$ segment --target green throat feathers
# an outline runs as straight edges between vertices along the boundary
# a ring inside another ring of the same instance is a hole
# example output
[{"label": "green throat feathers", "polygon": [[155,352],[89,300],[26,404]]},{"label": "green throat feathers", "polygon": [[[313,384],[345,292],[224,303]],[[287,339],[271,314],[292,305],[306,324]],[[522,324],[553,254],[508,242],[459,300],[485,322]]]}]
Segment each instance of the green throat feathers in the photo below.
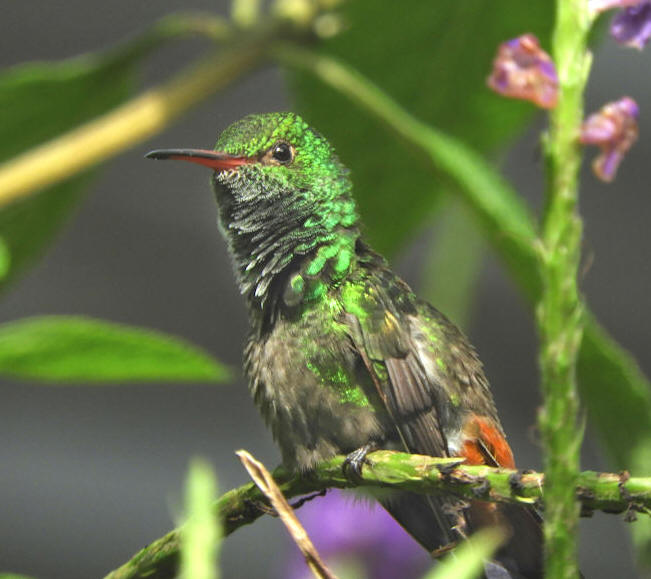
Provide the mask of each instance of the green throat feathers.
[{"label": "green throat feathers", "polygon": [[331,145],[293,113],[275,113],[245,118],[231,126],[220,137],[215,148],[235,157],[253,160],[241,164],[236,170],[215,173],[213,183],[218,202],[221,225],[234,259],[240,288],[250,301],[262,308],[283,305],[290,308],[314,302],[324,297],[329,287],[345,278],[354,264],[356,242],[359,236],[357,211],[351,192],[352,186],[346,169],[337,158]]}]

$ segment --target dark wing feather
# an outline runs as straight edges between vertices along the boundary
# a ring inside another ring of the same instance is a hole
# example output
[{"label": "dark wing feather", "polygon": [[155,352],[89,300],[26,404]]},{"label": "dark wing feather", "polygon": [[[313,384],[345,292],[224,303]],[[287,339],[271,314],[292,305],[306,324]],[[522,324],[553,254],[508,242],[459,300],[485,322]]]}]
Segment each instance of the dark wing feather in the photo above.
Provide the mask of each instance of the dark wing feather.
[{"label": "dark wing feather", "polygon": [[358,282],[365,289],[354,294],[360,300],[351,305],[344,298],[345,318],[354,346],[372,378],[378,396],[399,433],[406,451],[435,456],[446,456],[448,451],[437,409],[437,402],[447,396],[444,384],[435,382],[431,360],[421,360],[422,350],[414,342],[411,328],[418,316],[417,304],[409,287],[390,271],[380,268],[371,272]]},{"label": "dark wing feather", "polygon": [[447,456],[447,449],[443,436],[436,409],[430,392],[426,390],[427,383],[424,378],[422,370],[413,352],[409,352],[404,358],[387,358],[385,362],[389,378],[386,387],[390,394],[389,399],[393,401],[398,426],[407,442],[407,448],[410,452],[435,456]]},{"label": "dark wing feather", "polygon": [[[437,456],[447,456],[447,448],[436,406],[438,385],[432,383],[413,343],[410,333],[411,322],[408,318],[416,313],[410,306],[402,310],[387,290],[400,283],[401,295],[408,295],[411,291],[397,278],[393,276],[388,285],[373,279],[368,280],[363,303],[359,304],[364,317],[349,312],[344,316],[355,347],[358,352],[391,421],[395,434],[388,436],[388,443],[393,437],[407,452]],[[381,501],[384,507],[426,548],[432,552],[447,546],[459,539],[459,535],[453,529],[464,527],[463,515],[453,499],[419,495],[411,493],[397,493]]]}]

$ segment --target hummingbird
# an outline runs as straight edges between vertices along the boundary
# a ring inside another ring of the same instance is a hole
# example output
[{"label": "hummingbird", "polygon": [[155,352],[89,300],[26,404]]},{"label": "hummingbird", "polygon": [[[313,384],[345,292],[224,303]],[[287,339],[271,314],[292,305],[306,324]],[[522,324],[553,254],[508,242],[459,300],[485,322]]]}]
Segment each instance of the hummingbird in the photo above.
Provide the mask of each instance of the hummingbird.
[{"label": "hummingbird", "polygon": [[[148,152],[147,158],[184,160],[213,169],[211,182],[217,201],[219,225],[228,246],[240,290],[246,301],[251,328],[244,354],[244,366],[252,396],[281,451],[284,466],[304,473],[335,454],[345,454],[353,475],[360,470],[370,449],[390,449],[440,457],[459,457],[465,464],[516,467],[478,355],[461,331],[437,309],[417,297],[411,289],[363,239],[349,171],[339,159],[330,143],[295,113],[285,112],[249,115],[229,126],[219,137],[214,149],[170,149]],[[542,536],[540,516],[530,507],[473,501],[465,504],[451,497],[395,492],[378,497],[381,504],[428,552],[437,555],[446,552],[478,528],[498,524],[509,529],[510,539],[483,568],[486,579],[542,578]]]}]

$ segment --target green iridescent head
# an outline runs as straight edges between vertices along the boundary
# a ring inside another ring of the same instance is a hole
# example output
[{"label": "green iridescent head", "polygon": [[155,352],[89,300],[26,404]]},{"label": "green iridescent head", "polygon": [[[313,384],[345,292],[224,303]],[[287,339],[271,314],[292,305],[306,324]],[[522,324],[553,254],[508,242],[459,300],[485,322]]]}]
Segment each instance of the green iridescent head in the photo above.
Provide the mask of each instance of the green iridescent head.
[{"label": "green iridescent head", "polygon": [[342,246],[341,238],[350,246],[358,235],[356,210],[347,169],[342,165],[329,142],[293,112],[250,115],[231,125],[220,135],[214,150],[190,149],[173,149],[153,151],[147,156],[156,159],[179,159],[203,165],[214,170],[212,181],[218,201],[220,222],[239,271],[242,290],[247,292],[253,287],[256,295],[264,295],[273,276],[305,259],[325,260],[324,249],[335,255]]},{"label": "green iridescent head", "polygon": [[[231,125],[220,135],[215,148],[231,155],[253,161],[242,166],[243,173],[254,179],[263,178],[268,188],[318,190],[342,178],[348,172],[341,164],[327,140],[308,126],[303,119],[293,112],[250,115]],[[328,191],[320,191],[327,195]]]},{"label": "green iridescent head", "polygon": [[290,112],[249,115],[229,126],[220,136],[213,151],[190,149],[173,149],[150,152],[148,157],[159,159],[180,159],[208,166],[216,171],[218,182],[224,181],[228,183],[235,172],[246,179],[254,189],[259,190],[256,182],[263,180],[267,194],[270,190],[305,189],[314,190],[327,189],[321,192],[329,197],[329,187],[345,178],[347,171],[337,158],[333,148],[324,137],[308,126],[302,118]]}]

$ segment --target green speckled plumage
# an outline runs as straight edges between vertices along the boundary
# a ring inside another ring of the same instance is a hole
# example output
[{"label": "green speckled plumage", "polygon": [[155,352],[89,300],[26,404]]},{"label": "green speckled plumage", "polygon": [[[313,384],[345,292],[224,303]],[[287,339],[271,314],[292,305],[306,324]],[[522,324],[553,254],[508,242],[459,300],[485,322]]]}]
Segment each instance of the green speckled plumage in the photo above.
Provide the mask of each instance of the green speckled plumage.
[{"label": "green speckled plumage", "polygon": [[[247,301],[252,330],[245,353],[245,367],[253,397],[279,445],[286,466],[306,470],[336,453],[350,453],[366,445],[440,456],[464,455],[467,445],[487,463],[512,462],[479,358],[458,329],[433,307],[417,299],[413,293],[361,239],[350,178],[328,142],[292,112],[248,116],[222,132],[215,149],[231,156],[224,162],[222,153],[216,154],[213,182],[218,204],[220,225],[232,254],[239,286]],[[474,528],[485,508],[465,512],[454,500],[400,493],[381,502],[429,551],[453,542]],[[540,559],[537,548],[526,556],[531,559],[526,577],[536,578]],[[156,158],[187,158],[182,155],[155,151]],[[506,553],[508,561],[516,558],[513,548]],[[489,440],[485,433],[494,434],[495,448]],[[535,522],[531,531],[540,534]]]},{"label": "green speckled plumage", "polygon": [[[461,334],[439,312],[416,299],[409,287],[386,267],[385,262],[361,241],[348,173],[327,141],[292,113],[247,116],[221,134],[216,148],[229,154],[260,159],[259,163],[242,165],[237,171],[216,172],[214,179],[222,227],[232,251],[241,289],[247,297],[253,331],[244,361],[255,398],[280,445],[286,465],[306,469],[334,453],[347,453],[369,442],[439,455],[449,452],[443,429],[458,430],[463,416],[453,410],[461,404],[448,404],[450,397],[463,401],[464,413],[477,405],[498,419],[478,359]],[[273,145],[281,141],[290,144],[295,153],[290,166],[263,161]],[[423,413],[404,422],[399,432],[394,425],[406,413]],[[404,388],[395,388],[390,375],[409,381]],[[419,349],[419,359],[412,355],[415,348]]]}]

